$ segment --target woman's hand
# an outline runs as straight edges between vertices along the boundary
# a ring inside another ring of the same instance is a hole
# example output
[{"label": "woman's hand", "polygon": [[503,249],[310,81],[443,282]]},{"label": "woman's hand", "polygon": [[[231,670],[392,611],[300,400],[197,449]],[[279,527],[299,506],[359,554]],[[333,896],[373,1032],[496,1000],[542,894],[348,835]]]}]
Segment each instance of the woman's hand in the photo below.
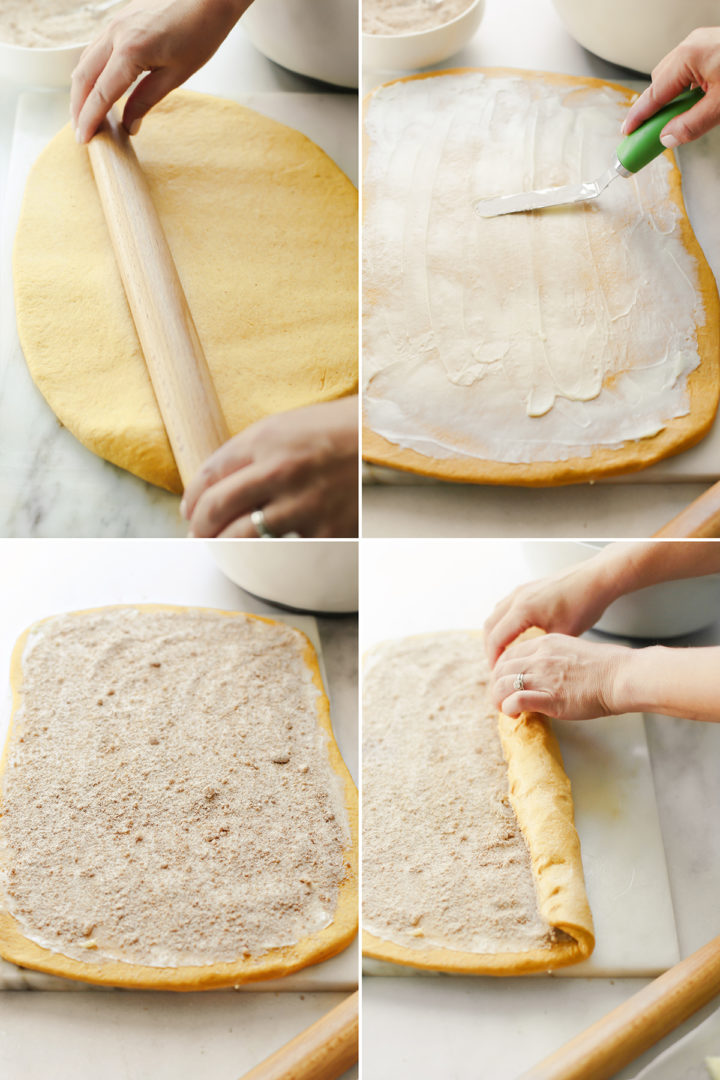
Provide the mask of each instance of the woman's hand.
[{"label": "woman's hand", "polygon": [[[539,712],[557,719],[578,720],[630,712],[650,712],[708,722],[720,722],[720,648],[671,648],[656,646],[634,649],[613,644],[599,644],[557,634],[528,639],[509,646],[492,672],[491,691],[498,709],[514,717],[525,711]],[[516,690],[513,682],[520,673],[523,677],[524,690]]]},{"label": "woman's hand", "polygon": [[[626,674],[637,653],[630,648],[611,644],[598,644],[559,634],[551,634],[525,640],[509,646],[493,670],[491,688],[493,699],[498,708],[507,715],[515,717],[526,711],[538,712],[557,719],[582,720],[627,711],[628,704],[625,698]],[[513,682],[522,673],[524,690],[515,690]]]},{"label": "woman's hand", "polygon": [[679,45],[663,58],[653,70],[651,86],[647,88],[629,110],[622,128],[623,134],[628,134],[684,90],[694,86],[700,87],[705,93],[705,97],[690,109],[669,121],[660,136],[663,145],[670,148],[692,141],[703,135],[720,122],[720,28],[697,28]]},{"label": "woman's hand", "polygon": [[492,666],[508,644],[527,629],[536,626],[550,633],[578,635],[591,627],[614,600],[623,595],[660,582],[720,572],[720,543],[712,540],[683,543],[655,541],[616,543],[608,545],[590,559],[550,577],[521,586],[499,603],[484,624],[486,651]]},{"label": "woman's hand", "polygon": [[489,661],[493,665],[506,647],[528,628],[537,626],[549,633],[577,635],[591,627],[618,593],[613,587],[612,576],[604,572],[604,564],[592,559],[547,578],[525,584],[516,589],[498,604],[486,621],[484,626],[485,646]]},{"label": "woman's hand", "polygon": [[358,517],[358,447],[357,396],[288,411],[258,421],[233,438],[210,457],[187,488],[180,510],[190,523],[191,535],[198,537],[258,537],[249,515],[262,508],[267,528],[278,537],[292,531],[304,537],[357,537]]},{"label": "woman's hand", "polygon": [[138,84],[127,99],[123,113],[123,125],[133,135],[139,130],[141,120],[154,105],[196,71],[210,58],[249,5],[250,0],[136,0],[122,10],[84,51],[72,76],[71,97],[71,115],[78,142],[85,143],[91,138],[112,106],[144,72],[149,72]]}]

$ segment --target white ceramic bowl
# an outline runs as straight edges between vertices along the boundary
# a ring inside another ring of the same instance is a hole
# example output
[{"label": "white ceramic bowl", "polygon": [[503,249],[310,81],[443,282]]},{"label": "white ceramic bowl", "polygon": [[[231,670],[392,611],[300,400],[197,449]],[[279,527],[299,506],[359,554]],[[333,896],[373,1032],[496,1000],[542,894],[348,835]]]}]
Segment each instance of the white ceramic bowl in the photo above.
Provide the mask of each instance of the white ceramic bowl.
[{"label": "white ceramic bowl", "polygon": [[375,70],[416,70],[444,61],[459,51],[474,35],[481,21],[484,12],[485,0],[473,0],[470,6],[456,18],[438,27],[413,33],[392,35],[362,34],[362,59],[364,68]]},{"label": "white ceramic bowl", "polygon": [[21,46],[0,42],[0,75],[4,79],[22,85],[56,89],[68,87],[71,81],[71,75],[86,44],[67,45],[43,48]]},{"label": "white ceramic bowl", "polygon": [[241,24],[256,48],[272,61],[292,71],[321,81],[348,88],[358,88],[358,0],[258,0],[254,0],[242,18]]},{"label": "white ceramic bowl", "polygon": [[254,595],[268,601],[296,609],[324,613],[350,613],[358,609],[358,541],[291,540],[214,540],[207,544],[218,566],[233,582]]},{"label": "white ceramic bowl", "polygon": [[[645,639],[663,639],[698,631],[720,619],[720,573],[706,576],[662,583],[623,596],[609,606],[595,626],[597,630],[620,636]],[[524,543],[524,550],[532,573],[540,578],[565,569],[595,555],[604,544],[600,542],[566,541],[533,541]]]},{"label": "white ceramic bowl", "polygon": [[717,0],[630,0],[562,0],[552,0],[569,33],[584,47],[607,61],[648,74],[662,58],[696,27],[716,26],[720,18],[720,5]]}]

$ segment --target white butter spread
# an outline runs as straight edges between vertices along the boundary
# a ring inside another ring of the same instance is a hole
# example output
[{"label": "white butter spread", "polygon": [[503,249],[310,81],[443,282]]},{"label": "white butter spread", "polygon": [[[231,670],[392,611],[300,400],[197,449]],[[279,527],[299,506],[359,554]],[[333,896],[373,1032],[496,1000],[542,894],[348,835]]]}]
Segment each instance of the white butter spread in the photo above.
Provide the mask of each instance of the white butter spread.
[{"label": "white butter spread", "polygon": [[679,208],[669,199],[671,162],[663,155],[631,179],[616,179],[599,199],[589,204],[486,219],[474,213],[473,202],[485,197],[594,179],[613,163],[625,109],[621,93],[610,88],[574,89],[516,76],[493,77],[474,72],[397,83],[380,89],[371,100],[366,121],[370,142],[364,181],[364,403],[370,427],[394,443],[433,457],[477,457],[503,462],[559,461],[658,433],[671,418],[688,413],[687,375],[698,365],[697,327],[705,323],[696,261],[682,244]]}]

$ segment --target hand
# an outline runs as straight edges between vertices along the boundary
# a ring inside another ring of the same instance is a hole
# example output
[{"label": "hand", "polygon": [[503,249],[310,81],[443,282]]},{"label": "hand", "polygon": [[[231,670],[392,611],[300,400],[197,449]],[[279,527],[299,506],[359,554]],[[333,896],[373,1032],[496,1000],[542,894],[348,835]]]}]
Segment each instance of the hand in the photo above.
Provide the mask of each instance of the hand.
[{"label": "hand", "polygon": [[263,510],[268,528],[277,536],[294,531],[305,537],[357,537],[358,513],[358,458],[357,397],[351,397],[276,414],[257,422],[233,438],[209,458],[187,488],[180,511],[190,522],[191,535],[198,537],[258,537],[249,515],[258,508]]},{"label": "hand", "polygon": [[611,588],[611,577],[600,571],[599,566],[606,563],[606,559],[600,560],[596,557],[550,577],[522,585],[506,597],[496,606],[484,625],[485,648],[490,664],[494,665],[505,648],[523,632],[535,625],[549,633],[578,635],[593,625],[617,594],[617,589]]},{"label": "hand", "polygon": [[623,134],[628,134],[684,90],[697,85],[705,92],[705,97],[690,109],[669,121],[659,138],[663,145],[670,148],[695,140],[720,122],[720,28],[701,28],[693,31],[685,40],[662,59],[652,72],[652,82],[630,109],[622,128]]},{"label": "hand", "polygon": [[127,99],[123,113],[123,124],[130,134],[137,134],[142,117],[159,101],[196,71],[210,58],[249,5],[250,0],[136,0],[120,12],[84,51],[72,76],[71,95],[71,115],[78,143],[89,141],[112,106],[144,72],[149,72],[138,84]]},{"label": "hand", "polygon": [[[626,712],[624,693],[627,668],[633,663],[635,651],[627,647],[610,644],[597,644],[559,634],[552,634],[516,643],[508,647],[492,672],[491,693],[498,708],[507,715],[517,717],[523,712],[538,712],[557,719],[580,720]],[[514,680],[519,673],[523,674],[524,690],[514,690]]]}]

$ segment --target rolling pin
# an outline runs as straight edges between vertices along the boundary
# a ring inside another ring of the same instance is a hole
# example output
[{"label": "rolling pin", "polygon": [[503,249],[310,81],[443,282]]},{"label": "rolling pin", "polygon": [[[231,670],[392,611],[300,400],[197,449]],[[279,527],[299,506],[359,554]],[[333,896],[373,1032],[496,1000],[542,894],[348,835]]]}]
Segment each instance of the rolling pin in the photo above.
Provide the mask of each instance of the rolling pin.
[{"label": "rolling pin", "polygon": [[518,1080],[608,1080],[720,993],[720,935],[673,967],[551,1055],[522,1075]]},{"label": "rolling pin", "polygon": [[276,1052],[245,1075],[241,1080],[336,1080],[358,1060],[358,1023],[359,992],[355,992]]},{"label": "rolling pin", "polygon": [[230,437],[187,301],[156,208],[129,137],[113,109],[88,145],[90,160],[119,271],[165,428],[184,488],[188,484],[204,460]]},{"label": "rolling pin", "polygon": [[700,496],[692,502],[674,518],[653,535],[658,538],[715,538],[720,537],[720,483],[716,483]]}]

